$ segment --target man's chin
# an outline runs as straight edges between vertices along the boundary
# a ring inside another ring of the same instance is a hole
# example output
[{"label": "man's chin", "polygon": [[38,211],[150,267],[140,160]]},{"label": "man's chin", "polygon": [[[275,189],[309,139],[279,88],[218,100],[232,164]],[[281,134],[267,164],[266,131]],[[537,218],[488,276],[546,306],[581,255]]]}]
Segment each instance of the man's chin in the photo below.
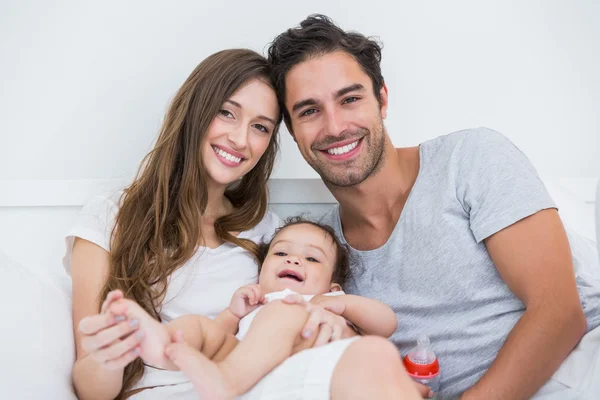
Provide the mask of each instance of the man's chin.
[{"label": "man's chin", "polygon": [[330,187],[336,187],[345,188],[354,186],[358,185],[363,182],[368,178],[370,174],[362,172],[361,173],[345,172],[341,172],[338,174],[324,174],[320,173],[321,178],[326,185]]}]

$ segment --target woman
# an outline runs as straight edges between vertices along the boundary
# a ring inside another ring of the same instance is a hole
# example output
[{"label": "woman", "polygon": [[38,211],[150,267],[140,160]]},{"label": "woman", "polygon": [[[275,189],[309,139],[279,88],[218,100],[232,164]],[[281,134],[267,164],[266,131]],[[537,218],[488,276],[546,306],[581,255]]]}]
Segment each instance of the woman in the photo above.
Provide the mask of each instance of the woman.
[{"label": "woman", "polygon": [[[267,212],[267,184],[277,151],[277,131],[281,121],[280,110],[270,81],[268,65],[263,57],[249,50],[225,50],[208,57],[190,75],[173,100],[154,148],[146,158],[136,179],[122,194],[96,198],[86,205],[68,236],[65,264],[73,279],[73,319],[76,341],[77,359],[73,369],[74,386],[80,399],[139,398],[163,398],[180,390],[189,391],[191,386],[182,373],[146,368],[137,357],[143,334],[134,323],[123,321],[104,310],[100,303],[117,289],[135,301],[159,321],[168,321],[185,314],[216,315],[226,308],[233,292],[241,286],[257,281],[257,242],[273,233],[280,221],[275,215]],[[331,370],[319,387],[326,397],[339,398],[348,398],[348,386],[361,385],[358,390],[390,390],[399,386],[398,376],[404,377],[398,357],[390,357],[390,344],[377,340],[357,345],[345,345],[342,341],[326,354],[315,349],[304,351],[309,355],[280,367],[282,372],[295,371],[296,380],[305,381],[296,371],[319,354],[330,360]],[[279,379],[265,379],[266,384],[256,386],[255,397],[271,393],[274,398],[290,398]],[[388,364],[385,373],[360,371],[366,366],[374,366]],[[295,395],[300,398],[306,389],[298,388]],[[355,368],[360,359],[361,369]]]}]

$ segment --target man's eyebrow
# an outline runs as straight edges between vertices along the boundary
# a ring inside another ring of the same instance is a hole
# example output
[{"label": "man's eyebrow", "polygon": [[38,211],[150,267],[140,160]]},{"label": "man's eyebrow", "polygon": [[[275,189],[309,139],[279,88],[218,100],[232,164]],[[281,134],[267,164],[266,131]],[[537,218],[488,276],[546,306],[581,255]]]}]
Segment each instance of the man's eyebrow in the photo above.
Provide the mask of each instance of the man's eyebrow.
[{"label": "man's eyebrow", "polygon": [[312,98],[310,98],[295,103],[292,108],[292,112],[294,112],[301,108],[302,108],[309,105],[316,105],[318,104],[316,100]]},{"label": "man's eyebrow", "polygon": [[[267,117],[263,115],[260,115],[256,118],[265,120],[267,121],[274,125],[276,125],[276,121],[271,118]],[[235,101],[229,99],[225,102],[231,104],[237,108],[241,109],[243,108],[241,104]]]},{"label": "man's eyebrow", "polygon": [[[365,87],[361,84],[357,83],[343,88],[335,92],[335,98],[341,97],[351,92],[358,91],[363,91]],[[310,98],[295,103],[292,108],[292,113],[306,106],[312,105],[316,105],[319,103],[315,99]]]},{"label": "man's eyebrow", "polygon": [[351,92],[358,91],[363,91],[365,87],[361,84],[357,83],[338,90],[335,95],[335,99],[343,96]]}]

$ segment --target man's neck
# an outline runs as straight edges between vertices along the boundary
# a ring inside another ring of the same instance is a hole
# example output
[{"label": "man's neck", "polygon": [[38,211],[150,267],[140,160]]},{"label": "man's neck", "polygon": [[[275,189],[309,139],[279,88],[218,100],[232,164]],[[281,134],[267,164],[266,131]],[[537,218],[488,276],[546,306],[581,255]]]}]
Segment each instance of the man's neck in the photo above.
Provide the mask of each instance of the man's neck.
[{"label": "man's neck", "polygon": [[377,229],[395,225],[402,210],[419,172],[420,161],[419,152],[419,147],[401,148],[395,149],[388,136],[386,137],[383,164],[377,172],[359,184],[351,187],[339,187],[327,185],[334,196],[340,204],[340,214],[345,231],[357,226],[367,226]]}]

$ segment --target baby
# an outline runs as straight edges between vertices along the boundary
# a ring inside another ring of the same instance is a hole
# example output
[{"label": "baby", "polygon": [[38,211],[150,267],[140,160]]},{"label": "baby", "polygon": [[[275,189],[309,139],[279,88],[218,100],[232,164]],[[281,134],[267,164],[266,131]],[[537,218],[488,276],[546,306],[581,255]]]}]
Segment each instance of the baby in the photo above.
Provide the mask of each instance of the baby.
[{"label": "baby", "polygon": [[[397,328],[395,313],[386,305],[376,300],[345,294],[340,290],[349,272],[347,251],[339,242],[329,227],[296,218],[278,230],[269,243],[260,246],[259,284],[242,287],[234,293],[229,307],[213,320],[198,315],[186,315],[163,325],[154,319],[135,302],[125,299],[114,301],[109,308],[114,315],[123,315],[130,319],[137,319],[145,335],[140,345],[140,356],[146,363],[159,368],[183,371],[190,378],[202,399],[230,399],[247,392],[266,375],[290,356],[313,346],[317,336],[301,332],[309,314],[304,306],[284,304],[281,300],[290,294],[303,295],[306,300],[330,310],[346,319],[360,334],[390,337]],[[347,338],[339,331],[334,331],[332,336],[336,339]]]}]

